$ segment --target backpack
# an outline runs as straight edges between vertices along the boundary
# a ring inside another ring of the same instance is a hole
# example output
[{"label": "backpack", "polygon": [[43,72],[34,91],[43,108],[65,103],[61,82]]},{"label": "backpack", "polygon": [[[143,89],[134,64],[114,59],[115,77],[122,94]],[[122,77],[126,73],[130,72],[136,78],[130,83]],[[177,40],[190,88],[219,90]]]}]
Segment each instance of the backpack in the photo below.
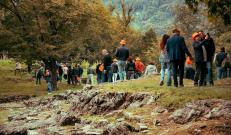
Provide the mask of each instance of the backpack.
[{"label": "backpack", "polygon": [[103,72],[104,70],[104,65],[102,63],[99,67],[99,71]]}]

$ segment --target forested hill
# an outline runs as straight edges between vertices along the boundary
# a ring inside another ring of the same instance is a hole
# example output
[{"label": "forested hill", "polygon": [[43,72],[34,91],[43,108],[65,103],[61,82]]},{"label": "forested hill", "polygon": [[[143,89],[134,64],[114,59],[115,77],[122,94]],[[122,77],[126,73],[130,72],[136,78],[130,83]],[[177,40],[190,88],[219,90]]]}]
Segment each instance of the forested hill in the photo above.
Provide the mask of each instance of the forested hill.
[{"label": "forested hill", "polygon": [[[165,32],[169,27],[173,25],[174,18],[174,14],[172,11],[172,9],[175,5],[184,3],[184,0],[126,0],[127,3],[132,4],[133,4],[135,10],[134,11],[134,15],[135,19],[133,25],[133,27],[142,31],[152,26],[154,26],[156,30],[157,33],[161,34]],[[107,5],[112,1],[110,0],[103,0],[106,6]],[[116,1],[119,3],[119,0],[113,0],[113,2]],[[119,6],[116,7],[120,8]]]}]

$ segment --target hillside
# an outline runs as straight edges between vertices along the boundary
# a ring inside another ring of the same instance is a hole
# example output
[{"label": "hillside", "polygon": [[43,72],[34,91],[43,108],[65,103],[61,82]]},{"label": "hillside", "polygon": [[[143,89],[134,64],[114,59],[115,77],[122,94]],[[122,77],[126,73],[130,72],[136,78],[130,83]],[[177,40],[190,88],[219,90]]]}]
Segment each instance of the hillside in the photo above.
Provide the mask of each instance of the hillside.
[{"label": "hillside", "polygon": [[[155,28],[157,33],[162,34],[170,27],[173,25],[174,18],[174,14],[172,12],[173,7],[176,5],[184,3],[184,0],[126,0],[127,3],[132,4],[133,4],[135,9],[134,14],[135,12],[135,18],[133,26],[134,28],[142,31],[150,27],[154,27]],[[106,6],[107,5],[109,4],[111,0],[103,0]],[[117,0],[118,1],[119,4],[119,1]]]}]

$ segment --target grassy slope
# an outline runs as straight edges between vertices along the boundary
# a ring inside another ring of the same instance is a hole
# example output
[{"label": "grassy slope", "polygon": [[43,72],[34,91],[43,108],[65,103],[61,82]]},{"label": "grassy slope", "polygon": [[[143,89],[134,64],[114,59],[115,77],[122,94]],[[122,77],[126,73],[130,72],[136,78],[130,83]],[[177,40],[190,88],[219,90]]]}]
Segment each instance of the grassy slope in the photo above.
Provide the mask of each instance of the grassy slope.
[{"label": "grassy slope", "polygon": [[[20,75],[15,76],[14,73],[15,62],[14,61],[6,60],[0,60],[0,96],[9,95],[43,95],[47,94],[46,87],[46,83],[43,79],[42,84],[43,85],[37,86],[35,85],[35,81],[32,77],[32,75],[25,73],[23,73],[21,77]],[[73,86],[67,85],[63,82],[58,84],[59,88],[59,92],[68,89],[73,89]],[[25,68],[25,65],[23,65],[23,68]]]},{"label": "grassy slope", "polygon": [[167,86],[160,87],[159,84],[159,77],[155,76],[156,77],[149,78],[145,78],[138,80],[129,81],[115,84],[109,84],[102,86],[104,85],[98,86],[104,91],[118,91],[139,92],[149,92],[155,94],[160,93],[162,96],[157,102],[166,107],[171,107],[176,108],[174,107],[179,107],[187,102],[194,100],[209,99],[215,98],[216,99],[224,99],[231,100],[231,79],[227,79],[219,82],[214,82],[217,84],[213,87],[206,87],[196,88],[192,86],[193,81],[185,80],[185,87],[183,88],[165,87]]}]

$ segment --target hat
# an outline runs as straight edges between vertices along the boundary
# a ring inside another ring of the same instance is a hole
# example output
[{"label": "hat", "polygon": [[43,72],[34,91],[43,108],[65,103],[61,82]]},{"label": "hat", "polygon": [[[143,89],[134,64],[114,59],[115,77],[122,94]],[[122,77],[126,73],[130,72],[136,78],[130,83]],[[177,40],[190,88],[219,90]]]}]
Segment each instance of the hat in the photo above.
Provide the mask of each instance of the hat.
[{"label": "hat", "polygon": [[140,61],[141,60],[138,56],[136,59],[136,61]]},{"label": "hat", "polygon": [[195,38],[199,36],[199,33],[197,32],[192,35],[192,39],[195,40]]},{"label": "hat", "polygon": [[113,59],[113,62],[117,62],[117,59]]},{"label": "hat", "polygon": [[125,41],[124,39],[120,41],[121,46],[122,45],[125,45],[126,43],[126,39]]}]

